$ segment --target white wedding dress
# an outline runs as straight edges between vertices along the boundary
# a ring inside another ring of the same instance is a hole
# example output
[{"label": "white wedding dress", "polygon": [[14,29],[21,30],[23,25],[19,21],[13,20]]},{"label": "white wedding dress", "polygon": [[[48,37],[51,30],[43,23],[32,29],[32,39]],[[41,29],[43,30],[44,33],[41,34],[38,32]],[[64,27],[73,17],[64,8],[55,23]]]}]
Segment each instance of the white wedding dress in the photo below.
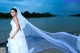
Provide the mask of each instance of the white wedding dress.
[{"label": "white wedding dress", "polygon": [[[17,13],[17,17],[19,20],[19,22],[21,30],[20,29],[16,35],[15,35],[14,39],[12,39],[8,38],[8,44],[7,42],[8,52],[11,53],[35,53],[46,50],[47,49],[54,48],[59,49],[56,51],[60,50],[64,52],[65,53],[79,53],[80,52],[78,48],[80,48],[80,47],[78,47],[76,46],[79,45],[80,42],[78,42],[78,44],[77,45],[77,42],[78,37],[69,33],[65,32],[59,32],[53,33],[45,31],[42,30],[38,28],[32,24],[25,18],[23,17],[19,9],[15,7],[16,8],[18,12]],[[16,30],[16,26],[14,21],[12,19],[10,23],[12,27],[12,29],[9,35],[11,36],[14,32]],[[63,52],[58,52],[61,53]],[[50,53],[49,51],[48,53]],[[53,53],[55,53],[54,51]]]},{"label": "white wedding dress", "polygon": [[[12,39],[8,38],[8,44],[7,42],[8,52],[11,53],[29,53],[28,50],[27,43],[23,34],[21,30],[20,29],[16,35],[15,35],[14,39]],[[11,24],[12,28],[11,33],[10,31],[10,36],[14,33],[16,29],[16,25],[14,21],[12,20],[10,24]]]}]

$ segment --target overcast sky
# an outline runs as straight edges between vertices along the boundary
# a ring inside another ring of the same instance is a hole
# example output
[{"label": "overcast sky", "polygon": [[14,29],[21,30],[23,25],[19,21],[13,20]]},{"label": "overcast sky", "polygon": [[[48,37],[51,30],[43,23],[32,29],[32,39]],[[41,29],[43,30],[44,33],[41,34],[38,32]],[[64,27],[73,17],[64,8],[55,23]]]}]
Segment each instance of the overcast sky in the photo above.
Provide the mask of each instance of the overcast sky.
[{"label": "overcast sky", "polygon": [[15,6],[19,7],[22,12],[26,11],[26,10],[30,12],[41,12],[39,13],[45,12],[49,12],[53,14],[60,15],[65,15],[76,14],[80,13],[80,0],[3,0],[1,1],[0,2],[0,12],[9,12],[11,8]]}]

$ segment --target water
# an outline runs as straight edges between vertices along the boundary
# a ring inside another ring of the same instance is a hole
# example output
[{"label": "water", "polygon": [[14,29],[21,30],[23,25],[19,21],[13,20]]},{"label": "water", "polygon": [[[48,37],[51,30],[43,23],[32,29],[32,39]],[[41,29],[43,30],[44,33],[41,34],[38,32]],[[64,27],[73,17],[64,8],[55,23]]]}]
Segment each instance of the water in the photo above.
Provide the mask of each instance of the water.
[{"label": "water", "polygon": [[36,19],[30,18],[29,20],[30,22],[39,28],[42,28],[40,29],[45,30],[51,32],[56,32],[60,31],[71,32],[80,32],[80,17],[52,17],[48,18],[34,18]]},{"label": "water", "polygon": [[[74,33],[80,32],[80,17],[49,17],[45,18],[46,17],[42,18],[28,18],[27,20],[34,25],[39,28],[46,31],[51,32],[58,32],[62,31],[69,32],[76,32]],[[4,41],[8,38],[9,34],[10,30],[11,30],[11,26],[10,23],[11,19],[0,19],[0,44],[2,42],[6,42]],[[6,34],[7,36],[4,35]],[[6,38],[4,37],[8,37]],[[3,37],[3,38],[2,39],[2,37]]]},{"label": "water", "polygon": [[[46,17],[48,18],[28,18],[29,23],[30,22],[37,27],[43,29],[41,30],[45,30],[51,32],[57,31],[55,32],[59,31],[63,31],[70,32],[80,31],[80,17],[48,17],[50,18]],[[11,30],[11,26],[10,23],[11,19],[0,19],[0,24],[1,28],[0,26],[0,31],[4,31]]]}]

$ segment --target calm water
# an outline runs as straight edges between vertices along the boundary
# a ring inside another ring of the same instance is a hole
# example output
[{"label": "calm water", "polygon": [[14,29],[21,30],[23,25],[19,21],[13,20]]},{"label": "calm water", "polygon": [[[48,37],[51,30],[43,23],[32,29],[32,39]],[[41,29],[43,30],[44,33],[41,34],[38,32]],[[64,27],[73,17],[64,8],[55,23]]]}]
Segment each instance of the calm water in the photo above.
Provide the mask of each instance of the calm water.
[{"label": "calm water", "polygon": [[[80,17],[51,17],[47,18],[30,18],[27,20],[37,27],[43,29],[41,30],[51,31],[49,32],[60,31],[66,31],[71,32],[80,31]],[[10,23],[11,19],[0,19],[0,31],[4,31],[11,30],[11,26]]]},{"label": "calm water", "polygon": [[[50,17],[48,18],[28,18],[29,23],[30,22],[37,27],[43,30],[50,32],[64,31],[67,32],[80,32],[80,17]],[[0,19],[0,35],[2,35],[6,36],[4,35],[7,34],[8,35],[11,29],[11,27],[10,23],[11,19]],[[0,38],[1,39],[5,39],[5,37],[3,38],[1,38],[2,37],[4,36],[1,36]],[[3,42],[3,41],[2,40],[2,42]]]}]

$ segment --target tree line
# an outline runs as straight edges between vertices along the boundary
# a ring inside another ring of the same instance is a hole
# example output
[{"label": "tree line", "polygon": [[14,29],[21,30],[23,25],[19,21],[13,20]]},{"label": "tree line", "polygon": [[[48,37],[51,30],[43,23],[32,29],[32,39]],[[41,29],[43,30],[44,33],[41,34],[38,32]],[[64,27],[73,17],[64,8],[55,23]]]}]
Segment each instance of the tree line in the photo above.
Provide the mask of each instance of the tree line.
[{"label": "tree line", "polygon": [[80,17],[80,14],[73,14],[75,15],[71,15],[71,16]]},{"label": "tree line", "polygon": [[[50,17],[57,16],[49,13],[50,12],[43,13],[39,13],[33,12],[31,13],[27,11],[23,12],[24,13],[21,12],[24,17],[27,18],[34,17],[32,18],[39,17]],[[10,13],[6,13],[0,12],[0,18],[11,18],[11,14]]]}]

